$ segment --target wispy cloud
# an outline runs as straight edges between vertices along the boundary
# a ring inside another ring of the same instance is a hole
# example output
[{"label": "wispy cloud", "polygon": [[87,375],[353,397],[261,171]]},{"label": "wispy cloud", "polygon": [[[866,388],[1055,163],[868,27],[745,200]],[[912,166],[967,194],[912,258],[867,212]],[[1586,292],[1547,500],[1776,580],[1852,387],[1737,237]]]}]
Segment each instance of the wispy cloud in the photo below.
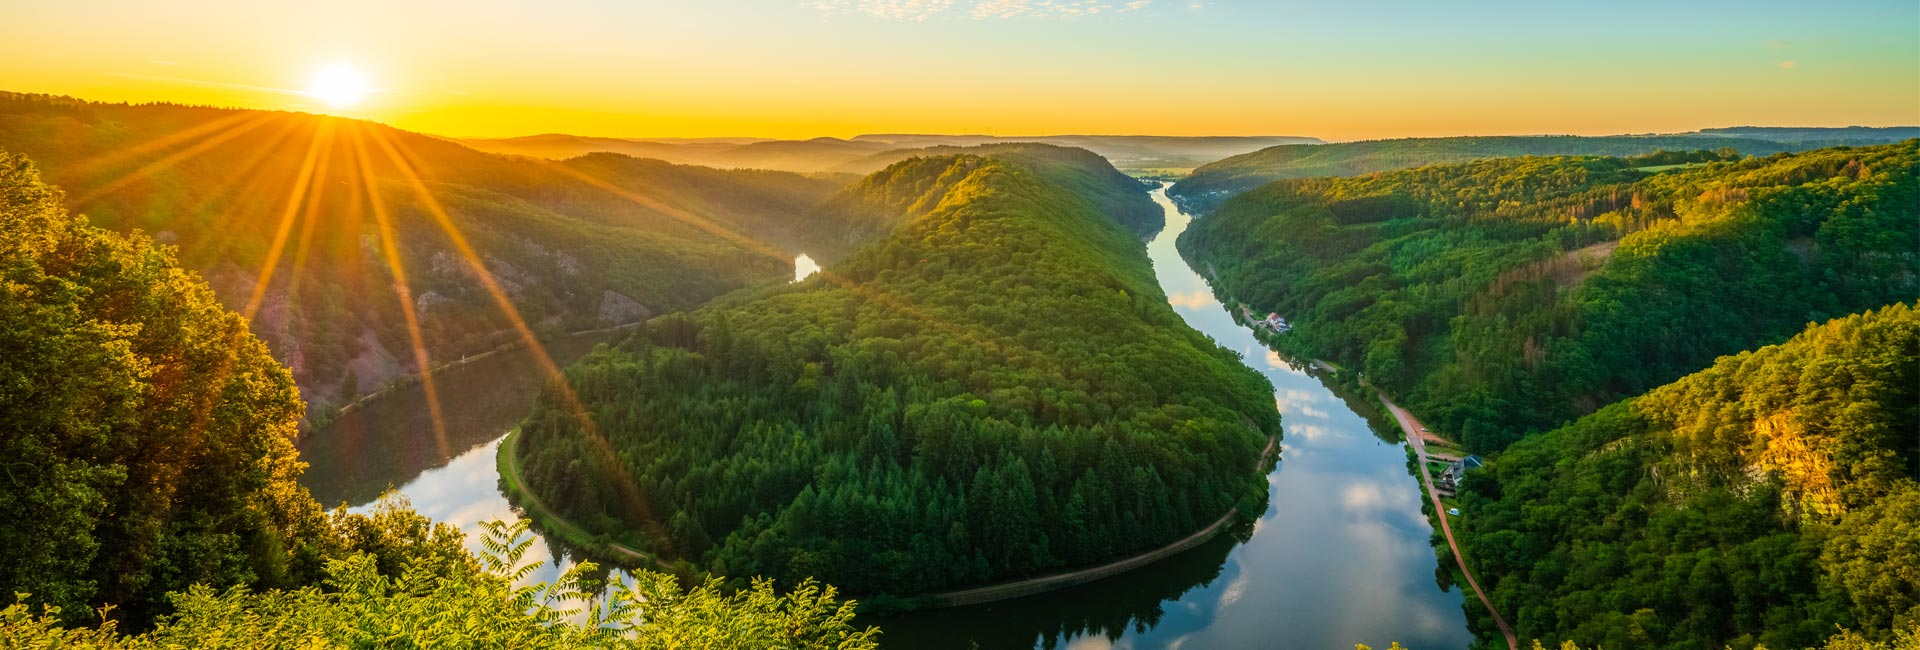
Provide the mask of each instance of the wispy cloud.
[{"label": "wispy cloud", "polygon": [[970,16],[976,19],[1030,17],[1073,17],[1112,13],[1125,13],[1145,9],[1153,0],[1009,0],[942,0],[813,0],[805,4],[829,16],[843,14],[864,14],[886,19],[917,22],[949,14]]}]

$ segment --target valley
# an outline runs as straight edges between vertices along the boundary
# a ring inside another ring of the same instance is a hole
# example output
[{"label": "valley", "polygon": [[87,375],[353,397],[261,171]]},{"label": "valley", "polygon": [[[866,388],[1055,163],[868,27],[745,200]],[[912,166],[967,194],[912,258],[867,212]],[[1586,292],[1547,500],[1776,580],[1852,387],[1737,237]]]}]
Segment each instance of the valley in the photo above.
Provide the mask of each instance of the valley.
[{"label": "valley", "polygon": [[[1165,198],[1163,186],[1152,193],[1168,224],[1146,245],[1157,283],[1182,321],[1236,353],[1273,385],[1274,400],[1286,429],[1256,513],[1189,551],[1099,581],[1005,601],[872,618],[882,631],[885,648],[1048,647],[1119,635],[1135,646],[1164,647],[1181,643],[1223,648],[1266,648],[1276,644],[1310,646],[1357,642],[1383,647],[1393,641],[1416,647],[1457,647],[1467,640],[1461,588],[1440,588],[1418,481],[1407,469],[1404,443],[1376,404],[1271,351],[1214,299],[1208,281],[1188,267],[1173,244],[1192,220]],[[475,533],[485,517],[515,515],[500,491],[494,458],[499,439],[520,419],[506,413],[532,403],[538,382],[521,383],[511,396],[500,393],[507,372],[535,373],[531,361],[522,360],[488,368],[462,368],[441,376],[443,400],[467,405],[482,401],[502,405],[501,416],[491,421],[471,420],[457,428],[473,446],[393,484],[423,514]],[[358,427],[419,454],[430,448],[430,430],[420,418],[425,406],[419,392],[405,392],[347,418],[315,435],[315,440],[348,435]],[[348,464],[327,463],[322,456],[302,479],[319,494],[340,492],[326,487],[365,471]],[[569,558],[581,552],[547,536],[534,554]],[[363,478],[351,506],[368,509],[379,488]],[[553,349],[556,359],[574,357],[577,347]],[[534,577],[549,578],[558,572],[549,566]],[[1376,618],[1367,612],[1396,612],[1392,618]],[[1344,587],[1357,582],[1373,585],[1360,591]]]}]

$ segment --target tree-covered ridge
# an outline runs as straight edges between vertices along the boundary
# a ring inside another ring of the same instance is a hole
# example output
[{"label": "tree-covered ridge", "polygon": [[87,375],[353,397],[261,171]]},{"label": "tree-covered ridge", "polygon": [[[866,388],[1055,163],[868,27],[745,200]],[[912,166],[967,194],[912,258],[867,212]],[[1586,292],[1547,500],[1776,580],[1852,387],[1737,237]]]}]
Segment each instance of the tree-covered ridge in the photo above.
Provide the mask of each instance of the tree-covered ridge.
[{"label": "tree-covered ridge", "polygon": [[[628,587],[593,603],[608,616],[577,626],[537,599],[549,593],[577,602],[592,567],[575,568],[554,590],[519,586],[527,542],[516,527],[495,527],[486,556],[469,555],[458,529],[423,518],[392,497],[365,514],[323,510],[295,480],[304,468],[291,443],[302,408],[288,371],[196,275],[174,265],[170,247],[89,226],[62,209],[60,192],[40,182],[36,168],[22,156],[0,153],[0,474],[0,550],[0,593],[10,594],[0,618],[0,645],[27,647],[359,647],[371,644],[496,643],[504,647],[672,647],[680,641],[719,647],[870,648],[872,633],[849,626],[850,606],[835,602],[832,590],[797,583],[791,596],[778,596],[766,582],[732,595],[708,586],[682,591],[669,576],[641,572]],[[643,626],[635,602],[647,601]]]},{"label": "tree-covered ridge", "polygon": [[1277,180],[1326,176],[1350,176],[1423,166],[1494,158],[1528,156],[1632,156],[1664,151],[1734,150],[1747,155],[1763,155],[1819,147],[1818,143],[1791,144],[1750,137],[1732,137],[1713,135],[1670,135],[1666,136],[1485,136],[1395,139],[1314,145],[1280,145],[1202,165],[1169,188],[1169,194],[1191,209],[1207,211],[1222,204],[1229,196]]},{"label": "tree-covered ridge", "polygon": [[1543,430],[1706,366],[1714,357],[1783,340],[1805,324],[1920,296],[1920,208],[1915,207],[1920,141],[1873,147],[1828,149],[1648,174],[1622,158],[1518,158],[1429,167],[1358,178],[1281,181],[1235,198],[1182,236],[1181,249],[1233,299],[1287,316],[1296,327],[1284,342],[1299,351],[1356,365],[1374,382],[1401,396],[1427,419],[1480,451],[1498,449],[1526,432]]},{"label": "tree-covered ridge", "polygon": [[1094,202],[1094,207],[1144,238],[1161,228],[1163,218],[1156,206],[1139,200],[1138,193],[1128,188],[1139,184],[1090,151],[1035,143],[1004,143],[965,147],[945,146],[895,152],[884,168],[872,173],[814,209],[803,222],[804,229],[815,233],[812,255],[824,262],[832,262],[858,246],[890,232],[895,226],[941,207],[947,196],[947,190],[973,172],[974,166],[952,164],[952,156],[963,155],[976,166],[992,158],[1020,163],[1049,181]]},{"label": "tree-covered ridge", "polygon": [[791,277],[791,263],[739,240],[765,239],[780,247],[793,241],[792,223],[844,183],[777,172],[714,170],[604,154],[557,162],[484,154],[450,142],[363,122],[309,115],[178,106],[105,104],[29,95],[0,94],[0,147],[31,156],[67,194],[71,208],[111,231],[141,230],[177,247],[181,264],[204,274],[229,308],[246,305],[279,240],[279,264],[252,320],[253,329],[294,372],[295,381],[318,415],[361,390],[418,370],[374,206],[384,206],[432,362],[474,353],[517,339],[472,261],[464,258],[434,214],[436,202],[530,325],[541,333],[597,328],[691,307],[736,288]]},{"label": "tree-covered ridge", "polygon": [[1719,359],[1709,368],[1514,446],[1463,483],[1461,524],[1469,558],[1522,638],[1563,638],[1609,648],[1804,647],[1833,634],[1836,624],[1886,642],[1894,630],[1914,630],[1920,623],[1920,441],[1920,314],[1904,303],[1816,325],[1785,343]]},{"label": "tree-covered ridge", "polygon": [[[670,316],[577,363],[566,373],[605,440],[593,438],[551,392],[521,428],[521,466],[533,491],[573,521],[633,545],[698,562],[715,574],[793,579],[815,575],[854,593],[914,594],[1100,561],[1176,540],[1215,520],[1238,501],[1263,495],[1254,463],[1267,438],[1280,432],[1269,385],[1227,351],[1182,323],[1156,285],[1140,238],[1095,206],[1148,199],[1139,183],[1090,170],[1050,169],[1094,162],[953,156],[905,161],[875,177],[904,185],[857,190],[921,213],[811,279],[786,288],[745,292],[685,316]],[[1075,192],[1050,180],[1061,177],[1096,179]]]}]

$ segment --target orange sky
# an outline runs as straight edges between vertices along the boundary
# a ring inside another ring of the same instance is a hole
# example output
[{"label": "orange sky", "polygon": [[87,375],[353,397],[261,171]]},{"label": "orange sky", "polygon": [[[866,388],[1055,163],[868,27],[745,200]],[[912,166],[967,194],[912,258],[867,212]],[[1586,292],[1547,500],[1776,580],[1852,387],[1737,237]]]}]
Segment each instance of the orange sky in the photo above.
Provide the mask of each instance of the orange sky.
[{"label": "orange sky", "polygon": [[[1469,134],[1662,132],[1748,124],[1821,126],[1917,124],[1920,112],[1920,2],[1837,2],[1833,7],[1761,2],[1617,2],[1575,7],[1498,0],[1460,8],[1397,0],[1334,3],[1054,0],[710,0],[705,2],[453,0],[293,3],[228,0],[11,2],[0,8],[0,90],[54,93],[107,101],[172,101],[339,113],[450,136],[502,136],[552,132],[616,136],[847,136],[872,132],[997,133],[1291,134],[1343,139]],[[301,93],[316,69],[347,65],[366,75],[376,91],[354,107],[331,108]]]}]

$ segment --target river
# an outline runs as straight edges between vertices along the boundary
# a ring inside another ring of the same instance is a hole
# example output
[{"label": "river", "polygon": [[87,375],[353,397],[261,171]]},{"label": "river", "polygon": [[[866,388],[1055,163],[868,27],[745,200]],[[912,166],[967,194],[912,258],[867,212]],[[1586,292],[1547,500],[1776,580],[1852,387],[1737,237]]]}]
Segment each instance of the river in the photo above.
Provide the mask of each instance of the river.
[{"label": "river", "polygon": [[1191,326],[1241,354],[1249,366],[1271,379],[1285,430],[1280,464],[1268,475],[1269,507],[1250,527],[1154,565],[1094,583],[1027,598],[879,620],[887,648],[1219,649],[1340,649],[1362,643],[1382,649],[1394,642],[1421,650],[1464,648],[1470,643],[1460,587],[1442,591],[1436,583],[1437,557],[1429,545],[1432,527],[1422,512],[1419,480],[1408,471],[1403,445],[1385,420],[1376,429],[1363,414],[1376,408],[1356,396],[1346,396],[1266,348],[1216,300],[1207,282],[1179,255],[1174,242],[1191,221],[1165,195],[1163,185],[1152,197],[1166,212],[1166,225],[1147,246],[1157,277],[1172,306]]},{"label": "river", "polygon": [[[1464,648],[1469,642],[1460,588],[1443,590],[1436,584],[1437,558],[1429,546],[1431,526],[1421,512],[1421,493],[1396,432],[1369,424],[1370,402],[1342,394],[1266,349],[1217,302],[1205,280],[1187,266],[1173,245],[1190,220],[1165,197],[1163,187],[1152,194],[1166,212],[1167,225],[1147,246],[1156,274],[1173,307],[1190,325],[1235,351],[1272,381],[1285,428],[1282,459],[1269,478],[1269,507],[1255,522],[1165,561],[1091,584],[1026,598],[869,621],[883,628],[883,647],[904,649],[987,648],[1349,648],[1358,642],[1385,649],[1392,641],[1421,650]],[[479,521],[517,516],[499,491],[493,455],[500,438],[524,415],[540,385],[537,371],[523,350],[468,365],[436,376],[438,392],[448,414],[448,442],[443,452],[425,416],[424,397],[418,386],[389,395],[311,435],[301,448],[310,467],[303,481],[328,505],[342,502],[361,510],[390,484],[423,515],[462,527],[475,549]],[[567,560],[540,541],[531,556],[552,561],[530,579],[550,579]],[[562,364],[590,349],[596,339],[571,339],[549,348]]]}]

